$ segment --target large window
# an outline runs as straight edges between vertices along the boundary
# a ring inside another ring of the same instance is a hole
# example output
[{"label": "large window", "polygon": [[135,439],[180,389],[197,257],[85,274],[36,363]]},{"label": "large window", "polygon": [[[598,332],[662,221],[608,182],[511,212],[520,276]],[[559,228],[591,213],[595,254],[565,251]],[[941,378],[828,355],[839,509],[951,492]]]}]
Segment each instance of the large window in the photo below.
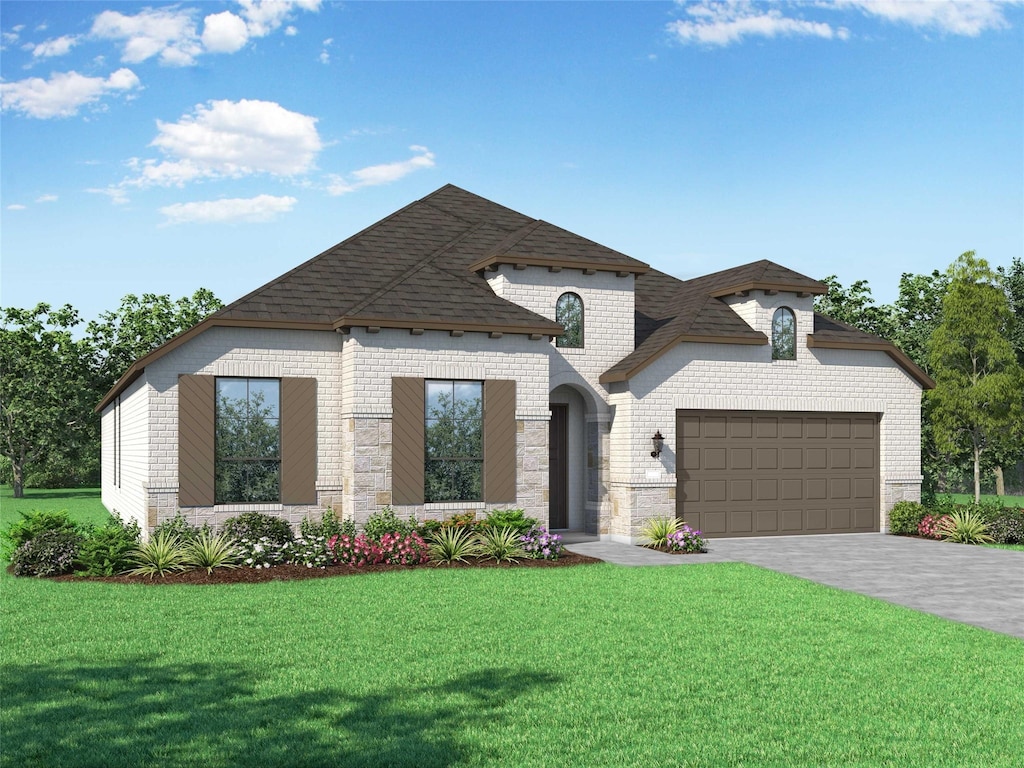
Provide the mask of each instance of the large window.
[{"label": "large window", "polygon": [[796,325],[794,313],[789,308],[783,307],[776,310],[773,317],[772,326],[772,358],[776,360],[794,360],[796,356]]},{"label": "large window", "polygon": [[482,383],[472,381],[428,380],[425,384],[425,463],[424,486],[426,502],[464,501],[482,501],[482,478],[483,466]]},{"label": "large window", "polygon": [[280,381],[275,379],[243,378],[216,378],[215,453],[215,503],[279,502],[281,498],[280,489]]},{"label": "large window", "polygon": [[563,334],[556,337],[556,346],[566,348],[582,348],[584,344],[584,309],[582,300],[576,293],[565,293],[560,296],[556,303],[556,321],[563,326],[565,330]]}]

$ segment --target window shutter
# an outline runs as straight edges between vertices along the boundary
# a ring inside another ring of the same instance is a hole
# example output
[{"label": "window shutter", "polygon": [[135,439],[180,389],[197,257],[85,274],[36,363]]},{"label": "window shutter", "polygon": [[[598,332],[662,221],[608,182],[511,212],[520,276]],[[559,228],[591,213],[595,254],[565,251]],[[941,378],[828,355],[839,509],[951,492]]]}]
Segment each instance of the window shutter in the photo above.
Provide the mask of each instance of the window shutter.
[{"label": "window shutter", "polygon": [[420,378],[396,378],[392,379],[392,501],[395,505],[412,504],[422,504],[424,500],[424,449],[425,429],[424,380]]},{"label": "window shutter", "polygon": [[315,378],[282,378],[281,383],[281,503],[286,504],[296,504],[313,505],[317,503],[316,483],[317,469],[317,383]]},{"label": "window shutter", "polygon": [[517,430],[515,414],[515,380],[489,380],[484,382],[484,500],[488,503],[514,503],[517,497],[516,484],[516,464]]},{"label": "window shutter", "polygon": [[215,378],[210,376],[180,375],[178,381],[178,502],[181,507],[200,506],[210,506],[214,505],[215,417]]}]

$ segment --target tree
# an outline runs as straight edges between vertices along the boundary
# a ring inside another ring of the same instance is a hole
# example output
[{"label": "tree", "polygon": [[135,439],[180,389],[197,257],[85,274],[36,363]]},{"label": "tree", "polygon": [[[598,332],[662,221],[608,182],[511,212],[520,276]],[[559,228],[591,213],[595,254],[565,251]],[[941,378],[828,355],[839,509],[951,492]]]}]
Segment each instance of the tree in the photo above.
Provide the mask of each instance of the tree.
[{"label": "tree", "polygon": [[904,272],[900,279],[898,298],[892,308],[894,332],[891,340],[917,364],[931,374],[931,365],[929,357],[929,342],[933,333],[942,320],[943,300],[948,289],[949,275],[935,270],[929,275],[916,275]]},{"label": "tree", "polygon": [[1019,257],[1015,257],[1012,261],[1009,271],[1000,266],[997,271],[1006,293],[1013,318],[1009,337],[1020,365],[1024,366],[1024,261]]},{"label": "tree", "polygon": [[815,299],[815,311],[834,319],[851,325],[885,339],[891,340],[894,332],[893,311],[889,305],[875,305],[868,282],[864,280],[855,281],[849,288],[845,290],[834,274],[823,279],[828,288],[827,293]]},{"label": "tree", "polygon": [[932,335],[929,344],[929,357],[937,387],[929,393],[935,438],[940,449],[951,452],[969,450],[973,458],[975,500],[980,500],[980,469],[982,456],[986,451],[1003,452],[1024,438],[1024,404],[1022,394],[1024,378],[1007,335],[1012,321],[1009,303],[996,274],[983,259],[976,258],[974,251],[967,251],[950,267],[948,289],[942,303],[942,320]]},{"label": "tree", "polygon": [[10,463],[14,498],[22,498],[27,467],[57,455],[79,460],[90,446],[90,415],[94,404],[88,344],[72,337],[71,329],[80,323],[78,313],[69,304],[53,311],[48,304],[41,303],[31,310],[8,308],[3,309],[3,327],[0,333],[0,452]]},{"label": "tree", "polygon": [[86,330],[95,354],[94,362],[102,389],[97,400],[110,388],[131,364],[165,342],[196,324],[224,305],[209,289],[200,288],[190,297],[182,297],[174,302],[169,295],[143,294],[141,298],[133,294],[124,295],[118,310],[101,313],[98,319],[89,323]]}]

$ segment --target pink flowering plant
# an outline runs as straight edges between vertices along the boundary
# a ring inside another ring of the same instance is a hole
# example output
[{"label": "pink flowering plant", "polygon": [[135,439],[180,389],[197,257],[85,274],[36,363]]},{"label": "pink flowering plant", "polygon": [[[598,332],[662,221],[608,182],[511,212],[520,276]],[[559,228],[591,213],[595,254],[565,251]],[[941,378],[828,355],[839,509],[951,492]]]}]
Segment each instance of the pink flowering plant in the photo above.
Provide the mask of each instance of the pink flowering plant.
[{"label": "pink flowering plant", "polygon": [[522,548],[526,555],[534,559],[557,560],[562,550],[562,541],[560,535],[550,533],[543,525],[534,526],[520,538]]},{"label": "pink flowering plant", "polygon": [[667,551],[675,553],[698,553],[707,551],[707,543],[700,530],[695,530],[687,524],[683,523],[678,529],[667,535],[666,543]]},{"label": "pink flowering plant", "polygon": [[428,546],[422,537],[416,533],[403,533],[393,532],[382,535],[378,546],[380,557],[379,562],[391,564],[411,565],[424,564],[429,560]]},{"label": "pink flowering plant", "polygon": [[941,539],[940,526],[942,520],[946,519],[946,516],[939,518],[934,517],[930,514],[926,514],[917,527],[918,534],[923,537]]},{"label": "pink flowering plant", "polygon": [[362,533],[352,536],[346,534],[335,536],[328,540],[328,548],[333,556],[335,562],[356,567],[363,567],[380,563],[410,565],[423,564],[429,559],[427,545],[419,534],[391,532],[382,535],[380,543]]}]

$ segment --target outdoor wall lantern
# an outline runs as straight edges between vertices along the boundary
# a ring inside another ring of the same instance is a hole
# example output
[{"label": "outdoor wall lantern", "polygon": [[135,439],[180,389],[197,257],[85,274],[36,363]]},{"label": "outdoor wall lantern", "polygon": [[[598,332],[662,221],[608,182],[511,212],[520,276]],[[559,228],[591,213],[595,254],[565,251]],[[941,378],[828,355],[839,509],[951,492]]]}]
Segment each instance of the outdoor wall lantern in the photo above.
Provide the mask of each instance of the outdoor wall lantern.
[{"label": "outdoor wall lantern", "polygon": [[664,438],[659,429],[651,439],[654,449],[651,453],[652,458],[658,458],[661,454],[664,443]]}]

